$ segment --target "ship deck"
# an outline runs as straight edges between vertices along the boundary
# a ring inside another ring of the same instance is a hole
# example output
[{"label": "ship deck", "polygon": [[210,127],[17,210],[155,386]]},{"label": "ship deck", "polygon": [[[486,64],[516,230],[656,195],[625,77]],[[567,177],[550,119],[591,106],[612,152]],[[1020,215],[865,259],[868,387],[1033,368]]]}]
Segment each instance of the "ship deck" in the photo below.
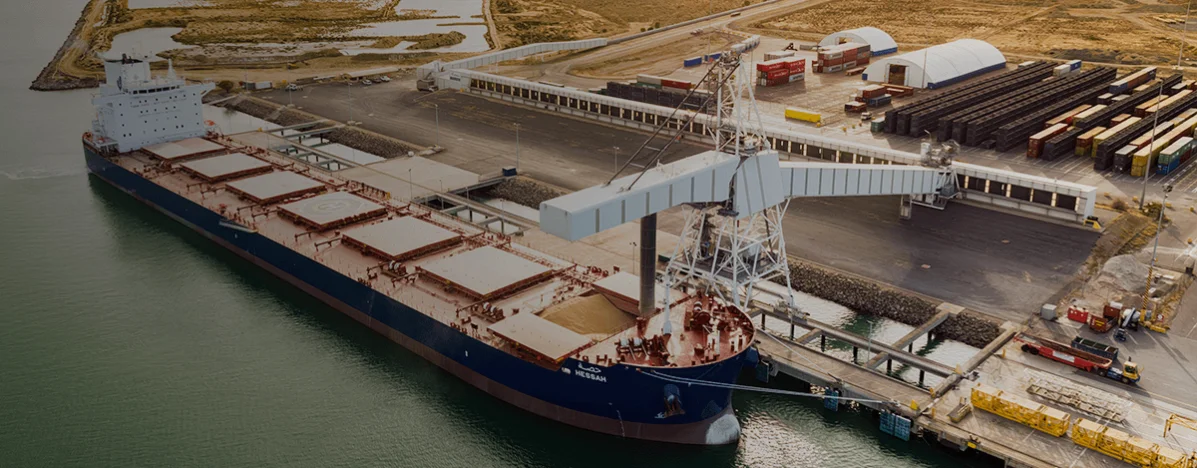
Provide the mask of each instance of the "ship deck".
[{"label": "ship deck", "polygon": [[[620,362],[645,366],[682,367],[705,364],[733,356],[752,343],[753,326],[747,316],[708,297],[670,290],[671,312],[664,313],[664,290],[659,287],[657,312],[648,317],[637,317],[636,276],[575,264],[515,243],[508,237],[421,205],[392,200],[387,192],[354,180],[349,180],[259,148],[246,147],[224,137],[212,137],[189,145],[203,154],[186,155],[181,150],[173,160],[145,150],[110,156],[111,161],[371,288],[490,345],[539,364],[553,368],[569,357],[601,365]],[[668,336],[663,334],[667,319],[672,330]]]}]

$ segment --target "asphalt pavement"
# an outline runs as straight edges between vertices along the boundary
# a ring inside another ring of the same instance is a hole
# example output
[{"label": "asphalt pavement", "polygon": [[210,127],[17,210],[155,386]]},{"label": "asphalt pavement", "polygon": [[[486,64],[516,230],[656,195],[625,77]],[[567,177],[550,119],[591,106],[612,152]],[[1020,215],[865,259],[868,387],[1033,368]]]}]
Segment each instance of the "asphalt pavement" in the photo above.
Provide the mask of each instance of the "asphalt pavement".
[{"label": "asphalt pavement", "polygon": [[[794,200],[785,221],[786,248],[791,255],[1012,320],[1023,320],[1069,283],[1098,237],[1095,232],[957,203],[942,211],[917,207],[910,221],[899,220],[897,197]],[[520,172],[538,180],[573,191],[604,182],[646,140],[647,134],[579,119],[573,119],[452,91],[419,93],[407,78],[389,83],[371,86],[333,84],[304,87],[290,98],[306,111],[338,121],[359,121],[364,128],[424,146],[438,144],[447,150],[431,158],[478,174],[489,174],[516,164],[516,126],[518,122]],[[708,149],[689,143],[677,143],[664,158],[668,162]],[[663,230],[680,230],[680,219],[675,216],[662,219]],[[283,103],[289,102],[285,91],[257,95]]]}]

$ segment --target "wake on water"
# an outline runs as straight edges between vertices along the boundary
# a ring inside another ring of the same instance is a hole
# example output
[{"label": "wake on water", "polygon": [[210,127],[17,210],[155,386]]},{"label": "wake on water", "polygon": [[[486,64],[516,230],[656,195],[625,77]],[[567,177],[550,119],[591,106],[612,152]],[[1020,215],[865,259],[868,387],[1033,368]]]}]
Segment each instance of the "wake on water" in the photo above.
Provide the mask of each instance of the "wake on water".
[{"label": "wake on water", "polygon": [[86,174],[86,168],[17,168],[15,169],[0,169],[0,175],[12,181],[46,179],[60,177],[71,177]]}]

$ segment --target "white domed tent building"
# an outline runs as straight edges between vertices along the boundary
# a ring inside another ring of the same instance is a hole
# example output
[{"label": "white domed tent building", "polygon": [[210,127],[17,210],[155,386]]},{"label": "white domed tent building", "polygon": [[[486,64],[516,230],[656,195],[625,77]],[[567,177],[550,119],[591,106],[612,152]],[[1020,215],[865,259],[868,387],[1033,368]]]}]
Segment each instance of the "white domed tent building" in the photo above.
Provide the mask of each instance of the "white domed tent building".
[{"label": "white domed tent building", "polygon": [[843,43],[852,42],[866,44],[870,45],[871,55],[875,57],[897,52],[897,44],[889,34],[882,30],[874,27],[863,27],[859,28],[842,31],[828,35],[819,42],[819,47],[828,47]]},{"label": "white domed tent building", "polygon": [[963,39],[877,60],[869,65],[862,75],[862,80],[930,89],[946,86],[985,73],[1004,68],[1006,64],[1005,56],[995,47],[984,41],[972,39]]}]

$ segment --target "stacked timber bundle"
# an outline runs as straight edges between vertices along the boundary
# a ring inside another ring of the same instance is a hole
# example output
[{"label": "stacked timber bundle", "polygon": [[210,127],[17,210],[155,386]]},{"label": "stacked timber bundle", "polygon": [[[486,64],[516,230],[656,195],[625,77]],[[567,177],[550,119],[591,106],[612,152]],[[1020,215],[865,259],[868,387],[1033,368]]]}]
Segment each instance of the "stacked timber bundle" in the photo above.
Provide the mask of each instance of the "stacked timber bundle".
[{"label": "stacked timber bundle", "polygon": [[[797,261],[790,261],[790,281],[796,290],[839,304],[859,313],[887,318],[916,327],[924,323],[935,315],[938,304],[904,292],[884,287],[870,281],[834,272]],[[983,347],[998,336],[1000,329],[994,321],[967,312],[951,317],[933,331],[937,337],[959,341],[977,347]]]},{"label": "stacked timber bundle", "polygon": [[1001,331],[999,325],[994,321],[966,311],[949,318],[934,330],[935,336],[956,340],[975,347],[982,348],[998,336]]},{"label": "stacked timber bundle", "polygon": [[329,140],[364,152],[388,159],[405,156],[412,152],[419,152],[420,148],[408,145],[401,141],[361,129],[348,127],[342,127],[333,130],[325,135]]},{"label": "stacked timber bundle", "polygon": [[501,198],[529,207],[538,209],[542,202],[564,195],[568,192],[539,182],[521,177],[508,179],[494,186],[491,191],[492,195]]}]

